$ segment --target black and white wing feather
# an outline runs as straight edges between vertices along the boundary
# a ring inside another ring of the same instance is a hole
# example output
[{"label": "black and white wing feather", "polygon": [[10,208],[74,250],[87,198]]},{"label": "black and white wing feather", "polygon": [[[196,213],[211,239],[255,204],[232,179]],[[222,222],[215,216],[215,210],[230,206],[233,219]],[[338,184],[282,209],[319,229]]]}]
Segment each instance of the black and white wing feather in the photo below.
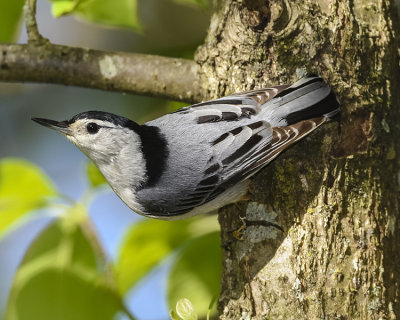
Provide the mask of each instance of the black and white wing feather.
[{"label": "black and white wing feather", "polygon": [[[177,215],[185,213],[214,199],[228,189],[250,177],[271,161],[285,149],[311,132],[339,112],[339,105],[336,97],[329,87],[321,78],[314,77],[303,79],[291,86],[280,86],[238,94],[212,101],[198,104],[177,111],[187,113],[194,112],[197,116],[197,123],[202,123],[237,120],[244,117],[249,118],[244,125],[235,128],[221,135],[211,143],[212,153],[201,179],[193,192],[185,194],[184,198],[180,199],[170,215]],[[273,110],[269,115],[270,119],[254,117],[254,123],[252,115],[256,116],[264,107],[269,108],[268,101],[271,101]],[[278,98],[275,103],[270,100]]]},{"label": "black and white wing feather", "polygon": [[241,180],[240,176],[248,176],[243,172],[241,164],[252,154],[255,154],[267,146],[272,139],[273,131],[270,125],[264,121],[258,121],[248,125],[240,126],[230,131],[223,134],[212,142],[212,155],[208,162],[202,178],[198,183],[194,191],[186,194],[184,198],[179,201],[174,211],[168,213],[174,215],[184,213],[213,199],[236,181]]},{"label": "black and white wing feather", "polygon": [[281,85],[259,90],[254,90],[236,94],[210,101],[200,103],[180,109],[175,113],[194,113],[197,117],[197,123],[203,123],[223,121],[237,120],[244,117],[248,118],[252,115],[258,114],[262,105],[271,100],[290,86],[288,85]]},{"label": "black and white wing feather", "polygon": [[245,180],[253,175],[270,162],[284,150],[297,141],[324,123],[328,119],[325,117],[320,117],[302,121],[292,125],[279,127],[271,127],[266,121],[259,121],[245,126],[239,127],[229,132],[222,135],[213,142],[213,155],[209,160],[207,168],[204,172],[203,179],[199,182],[195,191],[186,195],[185,198],[180,200],[175,211],[169,213],[173,215],[187,212],[194,208],[214,199],[222,193],[235,185]]},{"label": "black and white wing feather", "polygon": [[327,83],[319,77],[302,78],[293,85],[283,85],[236,94],[215,100],[196,104],[179,110],[175,113],[189,114],[196,115],[192,118],[201,127],[205,124],[215,123],[216,126],[220,125],[228,131],[209,141],[212,152],[202,175],[192,191],[181,194],[179,199],[168,210],[168,215],[172,216],[184,214],[215,199],[224,192],[239,183],[249,178],[281,153],[285,149],[311,132],[339,112],[339,104],[335,95]]}]

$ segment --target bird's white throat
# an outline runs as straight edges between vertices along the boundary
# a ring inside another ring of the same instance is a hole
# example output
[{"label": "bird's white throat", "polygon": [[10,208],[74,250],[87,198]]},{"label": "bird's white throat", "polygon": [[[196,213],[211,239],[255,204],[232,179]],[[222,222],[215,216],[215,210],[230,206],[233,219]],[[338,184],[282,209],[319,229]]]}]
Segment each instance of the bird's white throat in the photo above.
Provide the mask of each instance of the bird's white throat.
[{"label": "bird's white throat", "polygon": [[99,137],[90,144],[82,143],[82,139],[77,139],[72,136],[67,138],[72,141],[75,145],[93,161],[104,176],[114,191],[131,209],[140,214],[143,213],[143,209],[136,201],[135,190],[141,186],[147,179],[145,159],[141,150],[141,140],[138,134],[127,128],[119,127],[111,130],[118,130],[118,132],[108,132],[109,134]]}]

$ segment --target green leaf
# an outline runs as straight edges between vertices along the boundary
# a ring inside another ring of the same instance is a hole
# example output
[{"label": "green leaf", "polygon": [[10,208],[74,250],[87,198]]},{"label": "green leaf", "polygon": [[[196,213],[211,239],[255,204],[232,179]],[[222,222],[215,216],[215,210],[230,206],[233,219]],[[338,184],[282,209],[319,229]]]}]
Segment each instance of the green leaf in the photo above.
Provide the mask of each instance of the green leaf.
[{"label": "green leaf", "polygon": [[56,0],[49,0],[53,3],[52,8],[53,15],[57,17],[68,14],[74,14],[85,20],[106,25],[131,28],[135,30],[140,30],[140,24],[137,15],[137,0],[64,0],[60,1]]},{"label": "green leaf", "polygon": [[47,176],[43,173],[41,169],[26,160],[7,158],[0,161],[0,234],[14,222],[25,214],[35,209],[43,207],[46,203],[47,197],[56,195],[57,193],[55,188]]},{"label": "green leaf", "polygon": [[76,8],[79,2],[80,1],[68,0],[64,0],[66,1],[61,0],[59,1],[55,0],[52,2],[55,2],[52,7],[52,13],[55,17],[59,17],[70,13]]},{"label": "green leaf", "polygon": [[129,228],[120,246],[119,256],[116,265],[115,270],[119,292],[122,296],[143,277],[147,274],[164,259],[174,251],[181,247],[191,238],[200,236],[219,229],[216,215],[210,216],[195,217],[190,219],[175,221],[167,221],[146,219],[135,224]]},{"label": "green leaf", "polygon": [[23,10],[23,6],[26,0],[0,0],[0,42],[15,42],[18,36],[21,24],[21,18]]},{"label": "green leaf", "polygon": [[197,315],[192,304],[190,300],[185,298],[181,298],[176,304],[176,312],[178,316],[184,320],[197,320]]},{"label": "green leaf", "polygon": [[89,161],[87,165],[87,171],[86,169],[88,179],[92,187],[97,187],[107,183],[107,182],[103,175],[93,163],[94,162]]},{"label": "green leaf", "polygon": [[55,319],[60,320],[107,320],[112,319],[115,314],[119,309],[118,303],[110,290],[102,284],[96,285],[91,281],[70,270],[62,270],[50,267],[39,271],[22,284],[18,291],[16,296],[10,303],[6,320],[51,320]]},{"label": "green leaf", "polygon": [[7,308],[7,320],[41,320],[54,319],[61,320],[65,319],[84,320],[91,319],[102,320],[111,319],[121,308],[121,300],[110,287],[102,271],[105,263],[104,259],[93,247],[86,235],[87,231],[83,227],[83,222],[75,217],[87,217],[82,206],[76,206],[61,219],[57,220],[44,230],[30,246],[15,276]]},{"label": "green leaf", "polygon": [[218,295],[220,288],[221,260],[221,246],[218,232],[212,232],[192,240],[182,251],[173,266],[168,281],[168,297],[169,307],[174,306],[177,301],[184,297],[190,300],[196,308],[199,317],[206,317],[210,303],[214,296]]},{"label": "green leaf", "polygon": [[188,220],[176,221],[144,220],[135,224],[129,229],[121,246],[119,257],[115,268],[118,286],[120,294],[125,294],[134,284],[149,272],[174,250],[183,244],[191,236],[188,227],[190,223]]}]

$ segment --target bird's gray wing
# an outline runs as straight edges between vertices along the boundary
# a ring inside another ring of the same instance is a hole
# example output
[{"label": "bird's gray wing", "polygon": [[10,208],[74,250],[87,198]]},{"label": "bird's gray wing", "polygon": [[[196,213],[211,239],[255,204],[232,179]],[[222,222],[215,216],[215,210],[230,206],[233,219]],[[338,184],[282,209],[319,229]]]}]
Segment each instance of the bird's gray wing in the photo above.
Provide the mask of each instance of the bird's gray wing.
[{"label": "bird's gray wing", "polygon": [[280,85],[272,87],[258,90],[254,90],[236,94],[213,100],[196,104],[194,105],[177,110],[175,113],[194,113],[197,117],[197,124],[230,120],[235,120],[257,114],[260,110],[260,106],[271,100],[291,85]]},{"label": "bird's gray wing", "polygon": [[265,121],[259,121],[236,128],[222,135],[214,141],[212,143],[213,152],[201,179],[198,183],[196,188],[193,192],[185,194],[178,202],[174,210],[168,213],[174,215],[185,213],[196,207],[214,199],[219,195],[229,188],[253,175],[265,165],[271,161],[281,152],[295,142],[315,129],[327,120],[325,116],[315,118],[301,121],[292,125],[277,127],[271,127],[269,123]]}]

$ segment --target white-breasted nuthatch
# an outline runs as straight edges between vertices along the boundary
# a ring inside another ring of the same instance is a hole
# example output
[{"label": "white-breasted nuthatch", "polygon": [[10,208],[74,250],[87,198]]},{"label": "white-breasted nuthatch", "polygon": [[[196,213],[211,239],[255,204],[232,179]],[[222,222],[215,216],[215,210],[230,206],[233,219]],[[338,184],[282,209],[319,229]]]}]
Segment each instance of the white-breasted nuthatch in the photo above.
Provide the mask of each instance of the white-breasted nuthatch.
[{"label": "white-breasted nuthatch", "polygon": [[285,149],[339,113],[339,104],[335,95],[329,86],[320,77],[306,77],[291,85],[283,85],[231,95],[226,97],[185,107],[175,112],[140,125],[126,118],[106,112],[94,111],[83,112],[66,121],[56,121],[38,118],[31,118],[40,124],[60,132],[92,160],[104,176],[116,194],[135,212],[150,217],[168,220],[178,219],[208,212],[239,200],[246,194],[249,183],[248,179],[276,157]]}]

